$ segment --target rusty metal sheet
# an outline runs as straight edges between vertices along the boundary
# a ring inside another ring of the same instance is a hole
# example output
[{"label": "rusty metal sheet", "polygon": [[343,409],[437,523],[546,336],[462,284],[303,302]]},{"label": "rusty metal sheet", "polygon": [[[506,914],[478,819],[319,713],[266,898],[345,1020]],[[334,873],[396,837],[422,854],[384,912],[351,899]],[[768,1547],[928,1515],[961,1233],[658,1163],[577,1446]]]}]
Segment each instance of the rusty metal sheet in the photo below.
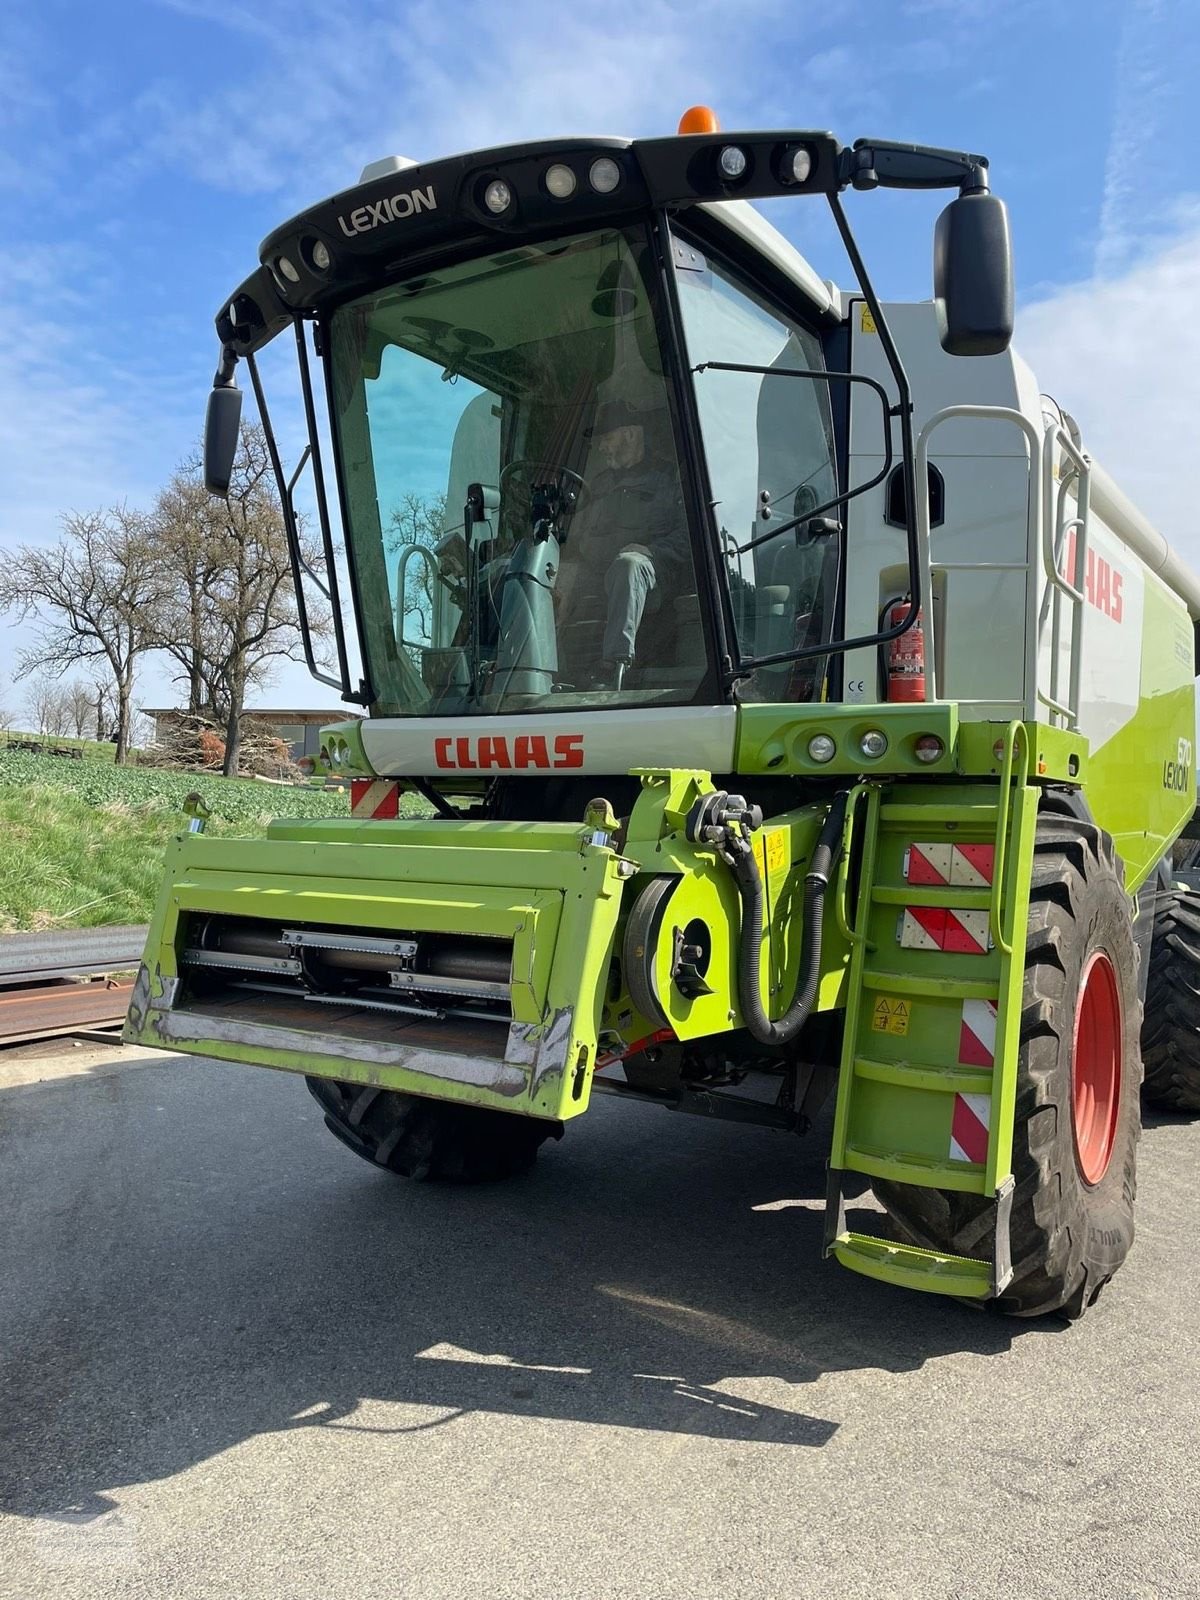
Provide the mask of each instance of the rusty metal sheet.
[{"label": "rusty metal sheet", "polygon": [[118,1023],[124,1018],[133,987],[132,982],[96,983],[56,983],[22,988],[12,987],[0,989],[0,1043],[11,1044],[71,1033],[76,1029],[104,1023]]}]

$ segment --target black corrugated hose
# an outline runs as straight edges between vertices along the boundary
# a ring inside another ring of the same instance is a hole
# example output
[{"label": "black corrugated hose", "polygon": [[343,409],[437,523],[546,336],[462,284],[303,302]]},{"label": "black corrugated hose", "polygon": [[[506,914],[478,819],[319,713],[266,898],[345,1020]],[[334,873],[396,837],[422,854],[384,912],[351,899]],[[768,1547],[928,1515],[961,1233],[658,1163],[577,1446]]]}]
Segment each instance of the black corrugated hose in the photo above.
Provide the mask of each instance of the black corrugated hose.
[{"label": "black corrugated hose", "polygon": [[763,917],[763,889],[757,859],[752,846],[735,850],[729,860],[742,903],[742,933],[738,957],[739,1002],[747,1030],[761,1043],[782,1047],[791,1041],[807,1021],[816,998],[819,983],[823,915],[830,874],[841,845],[848,794],[844,790],[836,795],[823,825],[805,879],[802,913],[801,966],[794,998],[784,1015],[772,1023],[762,1003],[760,992],[761,953],[764,934]]}]

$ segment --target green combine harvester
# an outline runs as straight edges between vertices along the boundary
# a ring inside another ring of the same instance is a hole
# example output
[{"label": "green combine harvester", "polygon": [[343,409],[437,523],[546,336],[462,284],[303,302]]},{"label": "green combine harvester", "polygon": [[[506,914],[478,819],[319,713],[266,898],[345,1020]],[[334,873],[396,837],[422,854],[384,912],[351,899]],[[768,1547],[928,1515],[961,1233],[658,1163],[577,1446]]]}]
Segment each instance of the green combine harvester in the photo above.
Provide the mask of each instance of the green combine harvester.
[{"label": "green combine harvester", "polygon": [[[521,1171],[603,1092],[802,1134],[834,1094],[825,1249],[847,1268],[895,1284],[988,1302],[1015,1315],[1082,1314],[1131,1248],[1146,984],[1159,996],[1145,1039],[1148,1096],[1177,1109],[1200,1110],[1200,915],[1167,866],[1196,806],[1194,688],[1200,583],[1088,454],[1074,422],[1012,351],[1013,275],[1007,216],[979,155],[804,131],[724,133],[700,107],[667,139],[556,139],[417,164],[393,157],[276,230],[216,320],[222,354],[208,413],[205,474],[214,493],[228,489],[240,418],[239,361],[249,372],[289,520],[297,593],[332,613],[332,664],[304,630],[310,670],[368,715],[325,730],[327,764],[355,781],[349,819],[274,822],[264,841],[182,836],[172,846],[125,1037],[183,1052],[303,1073],[333,1135],[365,1160],[411,1178],[496,1179]],[[932,301],[881,305],[841,204],[846,189],[955,190],[936,225]],[[858,288],[824,281],[748,201],[827,204]],[[310,441],[294,474],[280,460],[255,359],[291,331]],[[325,550],[320,572],[303,562],[294,497],[307,464]],[[849,1208],[868,1181],[887,1215]]]}]

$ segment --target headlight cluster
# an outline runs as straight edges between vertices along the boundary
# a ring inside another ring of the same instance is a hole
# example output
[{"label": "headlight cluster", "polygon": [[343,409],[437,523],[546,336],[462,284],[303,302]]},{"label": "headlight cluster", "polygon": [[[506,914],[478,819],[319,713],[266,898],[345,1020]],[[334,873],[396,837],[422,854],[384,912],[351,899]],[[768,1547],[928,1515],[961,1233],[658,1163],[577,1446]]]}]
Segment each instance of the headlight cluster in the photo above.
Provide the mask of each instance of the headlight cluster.
[{"label": "headlight cluster", "polygon": [[[580,190],[580,174],[574,166],[559,160],[549,165],[542,174],[541,183],[546,193],[556,201],[569,201]],[[612,157],[602,156],[592,160],[587,170],[587,182],[593,192],[600,195],[613,194],[624,180],[621,165]],[[494,178],[487,182],[482,191],[482,204],[492,215],[503,216],[513,207],[514,195],[511,185],[502,178]]]},{"label": "headlight cluster", "polygon": [[[889,748],[889,738],[882,729],[872,728],[851,739],[849,748],[868,761],[877,761],[885,755]],[[820,732],[809,737],[807,748],[808,759],[819,765],[826,765],[835,759],[838,749],[836,741],[831,734]],[[913,745],[913,755],[923,764],[934,764],[944,756],[946,747],[940,736],[931,733],[918,736]]]}]

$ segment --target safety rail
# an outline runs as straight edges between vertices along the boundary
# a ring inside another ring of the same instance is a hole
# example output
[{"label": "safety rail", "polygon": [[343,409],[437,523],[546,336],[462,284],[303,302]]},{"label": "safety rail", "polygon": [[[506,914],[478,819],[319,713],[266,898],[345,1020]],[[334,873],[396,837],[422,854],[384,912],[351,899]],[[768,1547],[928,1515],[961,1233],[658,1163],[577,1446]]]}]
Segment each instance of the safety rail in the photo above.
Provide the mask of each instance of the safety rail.
[{"label": "safety rail", "polygon": [[436,585],[440,572],[436,556],[428,547],[411,543],[403,551],[397,568],[395,610],[395,636],[398,647],[420,647],[417,642],[408,641],[405,636],[405,600],[407,571],[408,565],[414,555],[422,558]]},{"label": "safety rail", "polygon": [[[1088,547],[1090,495],[1090,458],[1079,449],[1062,423],[1052,419],[1046,426],[1042,455],[1042,499],[1047,508],[1054,500],[1055,514],[1053,534],[1047,517],[1041,547],[1047,583],[1045,594],[1049,604],[1051,635],[1049,692],[1038,690],[1038,700],[1069,729],[1076,726],[1080,709],[1084,588]],[[1072,605],[1068,700],[1060,701],[1062,596],[1066,594]],[[1075,469],[1074,475],[1059,474],[1058,493],[1053,493],[1057,451],[1062,451]],[[1063,576],[1062,568],[1068,537],[1073,532],[1075,539],[1072,581]],[[1072,481],[1076,481],[1076,516],[1066,518],[1067,496]],[[1039,613],[1038,642],[1039,655],[1046,622],[1046,604]]]},{"label": "safety rail", "polygon": [[1012,779],[1014,762],[1019,743],[1020,757],[1017,791],[1023,790],[1028,782],[1030,766],[1029,743],[1021,724],[1015,721],[1009,723],[1004,736],[993,860],[993,870],[989,910],[989,928],[994,945],[1006,956],[1012,956],[1015,928],[1003,928],[1001,914],[1006,864],[1006,855],[1014,805]]},{"label": "safety rail", "polygon": [[[1082,623],[1089,526],[1091,462],[1058,419],[1047,420],[1041,429],[1020,411],[1009,407],[964,404],[945,407],[930,418],[918,434],[915,447],[915,473],[917,484],[917,530],[923,594],[927,597],[924,624],[931,701],[941,699],[937,621],[932,602],[934,573],[956,571],[1031,571],[1039,555],[1047,582],[1040,598],[1037,585],[1030,585],[1027,622],[1025,714],[1032,721],[1040,704],[1067,729],[1078,723],[1082,674]],[[958,419],[993,420],[1011,424],[1022,432],[1029,448],[1030,468],[1027,507],[1026,562],[933,562],[929,485],[929,439],[946,422]],[[1062,603],[1064,594],[1073,606],[1067,698],[1060,698],[1062,639]],[[1041,651],[1047,620],[1051,630],[1049,691],[1038,688]],[[1069,580],[1061,570],[1069,536],[1075,534],[1073,571]],[[1056,495],[1054,486],[1059,451],[1067,457],[1075,471],[1061,476]],[[1067,518],[1067,497],[1072,483],[1076,483],[1076,516]]]}]

